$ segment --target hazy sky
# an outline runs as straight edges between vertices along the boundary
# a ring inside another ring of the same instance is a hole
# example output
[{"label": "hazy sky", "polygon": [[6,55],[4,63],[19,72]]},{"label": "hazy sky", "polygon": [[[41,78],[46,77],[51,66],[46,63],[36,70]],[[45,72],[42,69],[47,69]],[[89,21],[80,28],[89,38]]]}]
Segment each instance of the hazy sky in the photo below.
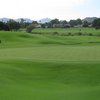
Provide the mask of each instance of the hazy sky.
[{"label": "hazy sky", "polygon": [[30,18],[34,20],[37,20],[43,18],[47,18],[47,17],[52,19],[54,18],[58,18],[62,20],[64,19],[69,20],[69,19],[84,18],[89,16],[92,17],[96,16],[99,17],[100,15],[100,0],[0,0],[0,18],[5,17],[17,19],[15,18]]}]

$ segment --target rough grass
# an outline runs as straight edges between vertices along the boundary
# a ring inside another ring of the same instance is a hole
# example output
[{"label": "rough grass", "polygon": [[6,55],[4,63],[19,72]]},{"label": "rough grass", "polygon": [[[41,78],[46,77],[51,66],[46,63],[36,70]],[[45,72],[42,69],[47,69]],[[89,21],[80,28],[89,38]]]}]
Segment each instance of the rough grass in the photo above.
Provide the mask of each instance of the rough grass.
[{"label": "rough grass", "polygon": [[56,33],[60,34],[64,33],[66,35],[70,33],[75,34],[79,33],[86,34],[91,34],[92,33],[94,35],[100,35],[100,30],[96,30],[95,28],[52,28],[44,29],[46,28],[42,28],[38,29],[35,29],[34,28],[33,33],[38,33],[39,34],[40,33],[45,34],[43,33],[47,34],[50,33],[48,34],[52,34],[56,32]]},{"label": "rough grass", "polygon": [[62,36],[44,35],[30,34],[18,32],[0,32],[0,40],[2,40],[2,43],[0,45],[0,100],[99,100],[100,98],[100,46],[99,41],[100,43],[100,37],[90,36],[83,37],[79,36]]},{"label": "rough grass", "polygon": [[48,44],[55,45],[89,45],[87,44],[91,45],[95,45],[93,44],[99,45],[100,43],[100,37],[96,36],[61,36],[57,35],[43,34],[42,35],[36,34],[31,34],[23,32],[7,32],[1,31],[0,34],[0,38],[1,42],[0,44],[0,48],[12,48],[16,47],[14,48],[25,47],[30,47],[44,45],[50,45]]}]

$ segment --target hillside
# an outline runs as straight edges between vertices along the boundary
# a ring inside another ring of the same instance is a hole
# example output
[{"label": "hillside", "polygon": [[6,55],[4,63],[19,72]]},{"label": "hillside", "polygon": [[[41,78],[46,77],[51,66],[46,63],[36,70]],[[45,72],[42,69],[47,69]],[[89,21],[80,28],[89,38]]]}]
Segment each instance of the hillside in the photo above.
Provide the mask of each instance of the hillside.
[{"label": "hillside", "polygon": [[[21,47],[32,47],[36,45],[38,46],[39,45],[47,45],[47,46],[51,44],[54,45],[86,45],[91,44],[89,45],[97,44],[97,46],[100,42],[100,38],[96,36],[64,36],[49,34],[50,33],[41,35],[36,32],[36,34],[31,34],[23,32],[9,32],[1,31],[0,34],[0,39],[2,43],[0,44],[0,48],[5,48],[16,47],[14,48]],[[42,34],[44,31],[41,33]]]}]

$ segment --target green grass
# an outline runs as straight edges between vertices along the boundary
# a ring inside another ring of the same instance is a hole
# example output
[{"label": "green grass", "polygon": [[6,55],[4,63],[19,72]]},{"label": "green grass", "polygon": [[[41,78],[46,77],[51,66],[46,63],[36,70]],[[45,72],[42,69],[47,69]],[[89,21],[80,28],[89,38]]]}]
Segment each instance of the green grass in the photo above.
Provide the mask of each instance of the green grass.
[{"label": "green grass", "polygon": [[44,29],[46,28],[41,28],[39,29],[35,29],[34,28],[33,33],[37,32],[35,33],[43,33],[41,34],[46,33],[51,33],[51,34],[55,32],[58,32],[59,34],[63,33],[68,34],[66,33],[71,33],[75,34],[76,33],[80,33],[80,32],[84,34],[84,33],[87,34],[91,33],[95,35],[95,34],[100,35],[100,30],[96,30],[95,28],[50,28]]},{"label": "green grass", "polygon": [[99,69],[100,63],[86,63],[88,64],[82,63],[60,63],[42,62],[36,61],[38,62],[21,60],[20,61],[16,60],[12,60],[10,61],[2,61],[0,64],[1,67],[0,68],[1,77],[0,81],[0,99],[5,100],[14,100],[12,99],[19,100],[30,100],[34,99],[39,100],[39,99],[44,100],[44,99],[55,100],[67,100],[65,99],[72,100],[98,100],[100,97],[99,95],[100,91],[100,78],[99,80],[100,72],[99,74],[100,68]]},{"label": "green grass", "polygon": [[0,45],[0,100],[99,100],[100,98],[100,37],[92,36],[62,36],[48,35],[46,34],[42,35],[34,34],[30,34],[22,32],[7,32],[1,31],[0,34],[0,39],[2,42]]},{"label": "green grass", "polygon": [[91,45],[96,44],[96,45],[100,44],[100,37],[98,36],[61,36],[57,35],[45,34],[40,35],[38,34],[31,34],[23,32],[7,32],[1,31],[0,34],[0,40],[3,42],[0,44],[0,48],[12,48],[27,47],[40,46],[40,45],[42,46],[50,44],[55,45],[79,45],[77,44],[85,45],[89,45],[87,44]]}]

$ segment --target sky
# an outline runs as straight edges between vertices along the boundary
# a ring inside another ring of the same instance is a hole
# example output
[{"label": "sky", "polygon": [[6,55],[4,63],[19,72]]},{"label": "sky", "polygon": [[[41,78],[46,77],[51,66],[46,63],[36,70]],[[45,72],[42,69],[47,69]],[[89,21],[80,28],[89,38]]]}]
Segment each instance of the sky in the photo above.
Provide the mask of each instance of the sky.
[{"label": "sky", "polygon": [[100,17],[100,12],[99,14],[100,6],[100,0],[0,0],[0,18],[6,17],[7,18],[11,18],[15,19],[20,18],[29,18],[33,20],[38,20],[44,18],[49,18],[53,19],[57,18],[61,20],[67,20],[81,18],[81,19],[87,17]]}]

